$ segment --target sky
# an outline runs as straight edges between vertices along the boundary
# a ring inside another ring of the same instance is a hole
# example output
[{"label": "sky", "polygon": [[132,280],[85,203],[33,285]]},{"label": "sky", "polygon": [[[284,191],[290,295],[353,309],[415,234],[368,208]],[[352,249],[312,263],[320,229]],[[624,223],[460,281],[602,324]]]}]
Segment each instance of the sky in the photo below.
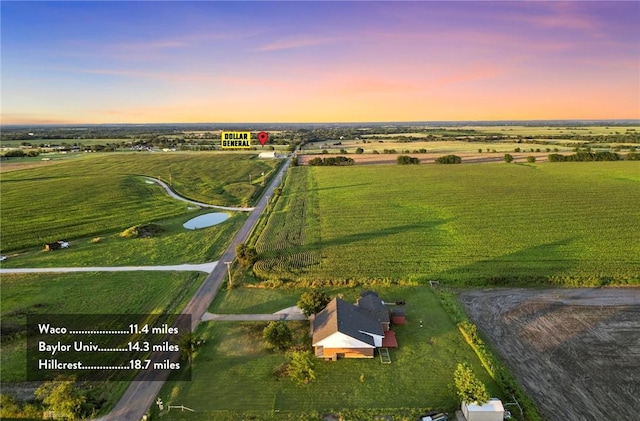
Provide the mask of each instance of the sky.
[{"label": "sky", "polygon": [[539,1],[361,2],[215,2],[121,1],[25,2],[1,1],[0,5],[1,41],[1,124],[181,123],[202,122],[341,122],[582,119],[640,119],[640,1]]}]

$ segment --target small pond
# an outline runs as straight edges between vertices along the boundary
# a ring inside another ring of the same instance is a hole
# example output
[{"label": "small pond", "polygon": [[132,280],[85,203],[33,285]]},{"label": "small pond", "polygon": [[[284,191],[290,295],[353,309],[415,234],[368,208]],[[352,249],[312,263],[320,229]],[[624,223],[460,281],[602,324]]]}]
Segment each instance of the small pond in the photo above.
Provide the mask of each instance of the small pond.
[{"label": "small pond", "polygon": [[212,226],[223,222],[231,216],[229,214],[221,212],[216,213],[210,213],[201,215],[190,220],[183,224],[184,228],[193,230]]}]

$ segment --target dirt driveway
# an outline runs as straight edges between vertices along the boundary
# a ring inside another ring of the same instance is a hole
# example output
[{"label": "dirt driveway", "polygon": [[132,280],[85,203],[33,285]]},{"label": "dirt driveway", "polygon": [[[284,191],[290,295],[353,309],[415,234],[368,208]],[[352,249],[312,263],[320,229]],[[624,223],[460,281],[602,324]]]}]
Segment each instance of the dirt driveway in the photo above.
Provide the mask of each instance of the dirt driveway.
[{"label": "dirt driveway", "polygon": [[548,420],[626,420],[637,419],[640,406],[640,288],[606,288],[602,289],[558,289],[546,290],[524,289],[498,289],[465,291],[460,297],[469,315],[492,342],[543,414]]}]

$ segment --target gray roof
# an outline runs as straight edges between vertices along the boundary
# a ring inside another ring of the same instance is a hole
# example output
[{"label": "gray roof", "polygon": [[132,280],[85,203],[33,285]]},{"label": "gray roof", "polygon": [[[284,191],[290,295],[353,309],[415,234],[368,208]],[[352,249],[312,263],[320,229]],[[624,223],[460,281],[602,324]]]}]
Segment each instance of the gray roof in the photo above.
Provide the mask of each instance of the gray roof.
[{"label": "gray roof", "polygon": [[369,335],[360,332],[362,331],[381,336],[385,336],[379,321],[372,317],[357,306],[336,297],[320,312],[315,317],[313,323],[313,343],[316,343],[336,332],[340,332],[370,345],[375,346],[373,338]]},{"label": "gray roof", "polygon": [[358,307],[367,312],[369,315],[377,320],[381,323],[389,323],[390,321],[389,311],[384,304],[377,294],[371,291],[364,291],[358,301]]}]

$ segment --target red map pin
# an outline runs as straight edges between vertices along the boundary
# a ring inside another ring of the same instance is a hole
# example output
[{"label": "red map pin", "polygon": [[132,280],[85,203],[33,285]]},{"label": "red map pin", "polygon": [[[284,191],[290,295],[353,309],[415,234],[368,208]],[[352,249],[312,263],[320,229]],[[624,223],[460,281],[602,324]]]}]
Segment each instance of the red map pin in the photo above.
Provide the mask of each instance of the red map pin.
[{"label": "red map pin", "polygon": [[262,146],[264,146],[267,141],[269,136],[267,132],[260,132],[258,135],[258,139]]}]

